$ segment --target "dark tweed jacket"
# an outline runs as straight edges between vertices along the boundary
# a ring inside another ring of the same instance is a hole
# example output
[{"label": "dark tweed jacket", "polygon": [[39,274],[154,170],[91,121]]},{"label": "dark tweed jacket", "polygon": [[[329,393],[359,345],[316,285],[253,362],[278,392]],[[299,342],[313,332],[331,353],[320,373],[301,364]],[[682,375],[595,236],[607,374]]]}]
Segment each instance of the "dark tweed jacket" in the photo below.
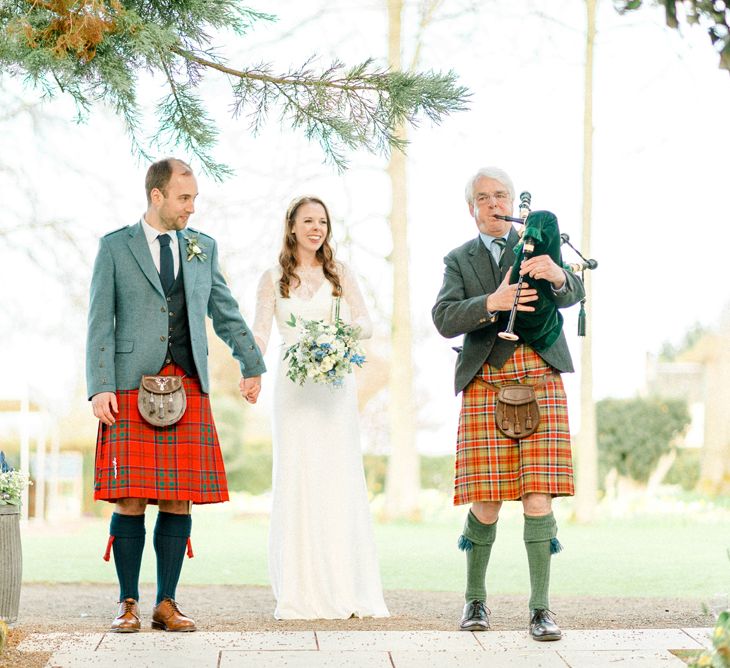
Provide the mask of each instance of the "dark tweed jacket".
[{"label": "dark tweed jacket", "polygon": [[[444,258],[445,268],[443,283],[432,311],[432,317],[435,325],[441,335],[448,338],[464,335],[463,347],[458,355],[455,374],[455,389],[456,395],[463,390],[480,370],[494,348],[498,332],[505,330],[508,312],[502,312],[495,318],[490,319],[486,307],[486,297],[495,291],[515,258],[512,247],[520,240],[513,228],[510,232],[500,269],[480,238],[474,239],[453,250]],[[561,332],[559,337],[551,347],[539,353],[546,362],[560,372],[570,372],[574,370],[564,333]],[[578,303],[585,294],[582,282],[578,276],[566,271],[567,289],[564,293],[553,296],[557,308],[564,308]]]}]

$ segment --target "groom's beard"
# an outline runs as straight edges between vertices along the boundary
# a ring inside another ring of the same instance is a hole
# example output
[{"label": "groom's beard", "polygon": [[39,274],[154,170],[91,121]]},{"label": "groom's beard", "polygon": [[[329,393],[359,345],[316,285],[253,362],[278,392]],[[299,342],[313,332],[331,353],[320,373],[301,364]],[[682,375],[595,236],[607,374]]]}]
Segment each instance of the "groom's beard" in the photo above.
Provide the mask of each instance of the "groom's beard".
[{"label": "groom's beard", "polygon": [[182,231],[186,226],[191,214],[186,214],[182,216],[170,217],[160,214],[159,218],[162,225],[169,231]]}]

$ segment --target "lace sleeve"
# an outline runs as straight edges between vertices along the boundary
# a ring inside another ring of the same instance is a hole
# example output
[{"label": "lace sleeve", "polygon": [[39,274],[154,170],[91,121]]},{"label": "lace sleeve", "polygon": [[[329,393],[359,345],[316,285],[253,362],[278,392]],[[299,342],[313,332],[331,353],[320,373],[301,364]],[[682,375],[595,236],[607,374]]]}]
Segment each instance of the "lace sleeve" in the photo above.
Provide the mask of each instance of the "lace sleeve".
[{"label": "lace sleeve", "polygon": [[366,339],[371,337],[373,333],[373,326],[363,297],[354,273],[350,269],[347,265],[342,264],[342,279],[343,297],[350,308],[353,324],[361,328],[361,338]]},{"label": "lace sleeve", "polygon": [[257,290],[255,318],[253,329],[253,335],[263,355],[266,350],[270,336],[276,301],[275,288],[270,271],[266,271],[261,278]]}]

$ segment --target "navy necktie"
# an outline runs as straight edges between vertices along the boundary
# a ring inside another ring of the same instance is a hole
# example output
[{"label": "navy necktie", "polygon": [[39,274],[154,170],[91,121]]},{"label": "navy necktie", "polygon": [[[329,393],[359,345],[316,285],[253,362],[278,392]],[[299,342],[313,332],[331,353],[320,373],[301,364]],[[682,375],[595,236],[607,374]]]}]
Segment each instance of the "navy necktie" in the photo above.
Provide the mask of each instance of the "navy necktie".
[{"label": "navy necktie", "polygon": [[171,242],[170,236],[166,234],[162,234],[157,237],[160,244],[160,275],[163,291],[167,294],[172,286],[174,281],[174,268],[172,251],[170,246]]}]

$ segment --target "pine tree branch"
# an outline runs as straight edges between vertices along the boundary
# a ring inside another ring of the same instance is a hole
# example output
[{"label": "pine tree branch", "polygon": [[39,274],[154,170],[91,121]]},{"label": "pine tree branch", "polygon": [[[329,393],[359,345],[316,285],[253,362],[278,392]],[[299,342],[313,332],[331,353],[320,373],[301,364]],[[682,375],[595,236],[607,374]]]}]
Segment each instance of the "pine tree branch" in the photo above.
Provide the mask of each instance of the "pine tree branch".
[{"label": "pine tree branch", "polygon": [[203,58],[187,50],[177,47],[172,47],[171,51],[187,59],[214,70],[242,79],[248,79],[281,86],[307,86],[321,85],[345,91],[375,91],[379,90],[378,86],[371,84],[350,85],[339,81],[324,80],[316,77],[272,76],[256,70],[236,70],[220,63]]},{"label": "pine tree branch", "polygon": [[[230,171],[210,157],[219,131],[195,92],[206,71],[220,73],[237,80],[232,86],[234,117],[247,113],[253,134],[259,129],[273,106],[277,106],[292,128],[303,131],[307,139],[319,141],[327,159],[341,170],[346,167],[345,152],[360,146],[379,154],[406,147],[394,129],[405,122],[415,125],[424,116],[437,123],[447,114],[467,108],[468,90],[456,83],[455,73],[392,72],[378,68],[371,59],[348,69],[338,61],[318,73],[311,69],[312,59],[297,69],[284,74],[273,74],[267,64],[237,70],[214,57],[209,32],[227,27],[242,35],[258,20],[273,18],[241,7],[236,0],[86,0],[4,0],[0,10],[0,67],[12,76],[22,76],[49,96],[59,91],[74,98],[80,118],[84,118],[98,101],[109,103],[123,119],[135,153],[148,159],[145,143],[140,139],[141,113],[136,97],[136,74],[145,71],[164,76],[169,93],[157,109],[158,129],[153,144],[185,147],[202,163],[204,170],[216,178],[224,178]],[[443,0],[428,0],[436,6]]]}]

